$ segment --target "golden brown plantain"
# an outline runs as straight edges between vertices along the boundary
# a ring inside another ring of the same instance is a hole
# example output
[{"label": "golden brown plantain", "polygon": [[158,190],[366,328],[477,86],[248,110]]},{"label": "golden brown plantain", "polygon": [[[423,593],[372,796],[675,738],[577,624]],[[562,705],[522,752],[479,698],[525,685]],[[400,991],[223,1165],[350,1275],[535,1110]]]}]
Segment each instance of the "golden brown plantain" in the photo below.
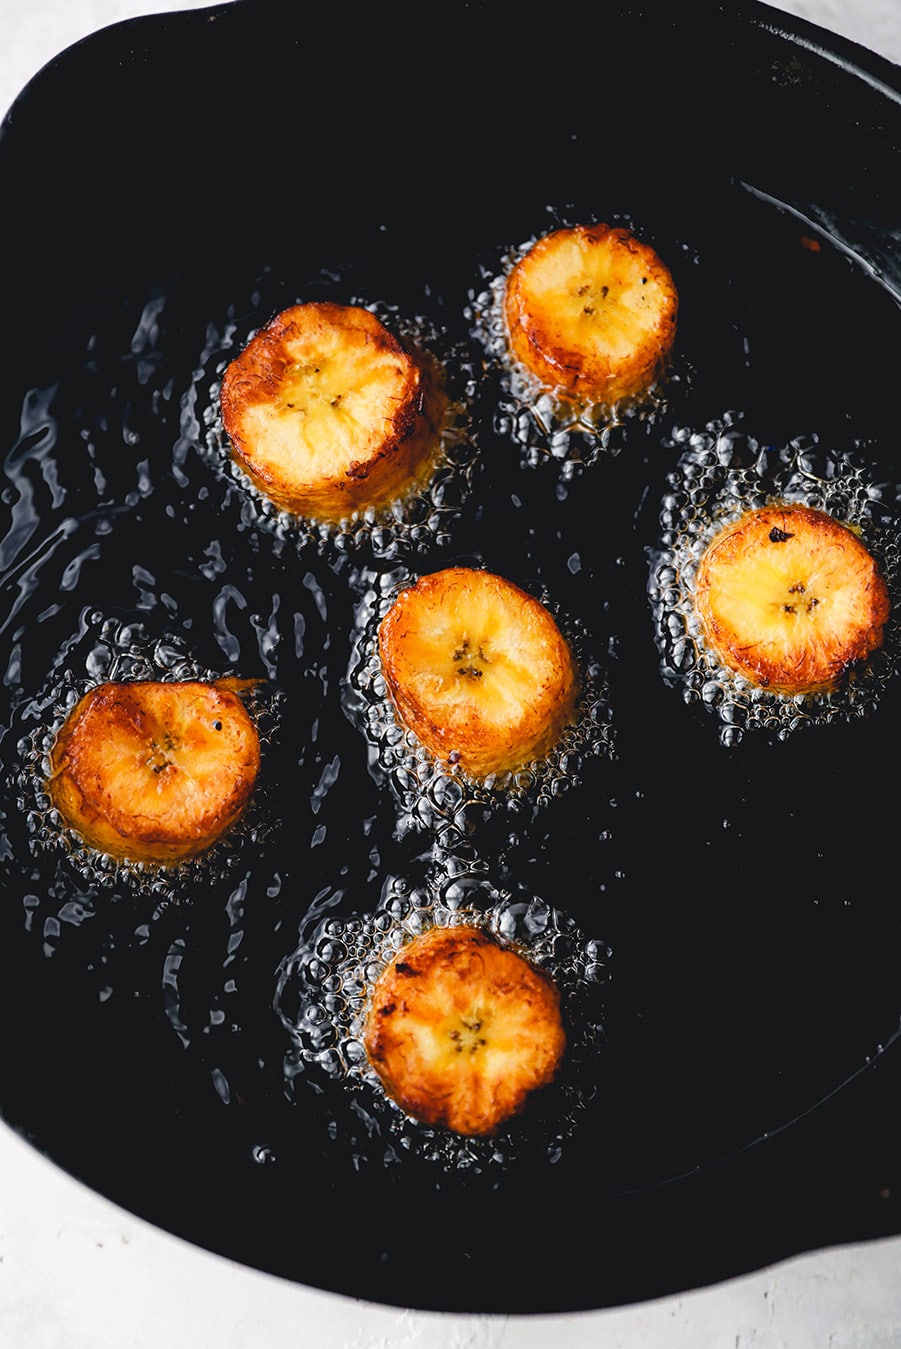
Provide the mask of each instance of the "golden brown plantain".
[{"label": "golden brown plantain", "polygon": [[440,762],[456,764],[477,780],[514,770],[547,755],[573,716],[578,694],[577,669],[569,646],[545,605],[506,579],[481,569],[454,567],[425,575],[401,593],[379,626],[379,653],[389,693],[400,718]]},{"label": "golden brown plantain", "polygon": [[544,387],[583,405],[597,403],[609,406],[645,393],[661,375],[674,342],[679,300],[672,275],[653,249],[625,229],[601,224],[558,229],[538,240],[514,266],[505,284],[504,311],[512,354]]},{"label": "golden brown plantain", "polygon": [[724,664],[757,686],[790,696],[832,690],[848,669],[880,647],[890,609],[889,590],[875,560],[855,532],[826,513],[802,505],[776,504],[747,512],[716,535],[704,552],[698,568],[695,601],[706,641]]},{"label": "golden brown plantain", "polygon": [[239,696],[224,682],[220,685],[191,681],[105,682],[86,693],[66,719],[51,752],[50,797],[62,817],[92,847],[114,857],[152,863],[175,863],[206,850],[240,818],[248,802],[260,767],[260,745],[255,725]]},{"label": "golden brown plantain", "polygon": [[378,507],[397,499],[428,476],[439,447],[446,402],[438,363],[414,352],[365,308],[328,302],[310,302],[289,307],[264,326],[225,370],[220,396],[223,421],[235,459],[257,487],[279,507],[294,514],[337,523],[368,507]]},{"label": "golden brown plantain", "polygon": [[434,927],[405,946],[383,972],[371,993],[364,1034],[366,1054],[388,1093],[406,1113],[428,1125],[440,1125],[464,1136],[490,1135],[524,1107],[531,1092],[550,1083],[557,1074],[566,1046],[558,991],[552,980],[513,950],[503,947],[477,927]]}]

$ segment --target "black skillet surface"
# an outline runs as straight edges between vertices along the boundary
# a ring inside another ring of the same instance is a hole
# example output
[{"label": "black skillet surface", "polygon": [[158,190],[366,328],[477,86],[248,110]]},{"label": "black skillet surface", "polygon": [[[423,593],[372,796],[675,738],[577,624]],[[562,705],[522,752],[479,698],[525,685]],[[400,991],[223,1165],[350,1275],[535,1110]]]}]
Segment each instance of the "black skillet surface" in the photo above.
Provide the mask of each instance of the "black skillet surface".
[{"label": "black skillet surface", "polygon": [[[137,20],[98,34],[51,63],[17,100],[0,139],[6,242],[2,257],[6,343],[0,417],[7,467],[3,569],[2,1111],[6,1121],[88,1186],[196,1244],[310,1285],[411,1307],[514,1312],[603,1307],[701,1285],[816,1246],[901,1231],[900,927],[892,871],[901,682],[890,678],[871,715],[779,736],[757,729],[727,749],[715,714],[662,679],[646,587],[667,479],[690,435],[739,412],[741,432],[768,447],[811,436],[833,451],[864,448],[890,514],[897,480],[901,80],[895,67],[758,4],[578,7],[539,28],[511,6],[449,5],[438,24],[401,5],[360,17],[243,0],[209,10]],[[322,289],[424,315],[463,347],[473,343],[470,307],[509,249],[556,222],[592,218],[631,221],[671,263],[682,297],[677,374],[658,417],[627,427],[622,450],[568,474],[552,460],[532,465],[495,417],[500,373],[475,342],[477,471],[448,540],[432,538],[404,564],[423,571],[463,557],[538,583],[585,625],[607,681],[617,752],[587,762],[581,782],[532,818],[476,821],[467,852],[500,886],[542,898],[596,943],[608,971],[589,1001],[605,1032],[581,1073],[566,1137],[545,1116],[469,1167],[430,1157],[414,1129],[408,1155],[366,1132],[366,1099],[312,1071],[287,1084],[288,1033],[275,1011],[279,968],[322,916],[371,913],[386,886],[434,864],[430,834],[399,827],[397,808],[345,707],[344,684],[361,570],[395,563],[311,543],[279,542],[243,509],[240,491],[198,450],[210,355],[288,301]],[[91,875],[29,834],[28,739],[59,712],[60,681],[97,673],[104,630],[143,647],[169,643],[205,669],[261,677],[282,699],[260,810],[268,828],[225,869],[202,869],[173,895]]]}]

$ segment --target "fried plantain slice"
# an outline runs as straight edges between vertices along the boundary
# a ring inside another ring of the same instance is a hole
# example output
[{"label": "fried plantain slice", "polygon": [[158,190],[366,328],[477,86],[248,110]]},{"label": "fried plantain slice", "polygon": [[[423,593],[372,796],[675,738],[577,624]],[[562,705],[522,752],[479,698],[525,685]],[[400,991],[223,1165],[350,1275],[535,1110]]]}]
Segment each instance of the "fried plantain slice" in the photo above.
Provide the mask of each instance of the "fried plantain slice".
[{"label": "fried plantain slice", "polygon": [[657,381],[669,357],[675,338],[679,299],[672,274],[653,249],[625,228],[599,224],[558,229],[539,239],[513,267],[505,286],[504,312],[512,355],[541,385],[581,405],[613,405],[622,400],[641,396]]},{"label": "fried plantain slice", "polygon": [[379,627],[379,651],[388,690],[400,718],[440,762],[456,764],[477,780],[512,771],[547,754],[573,717],[579,687],[577,669],[570,647],[549,611],[539,600],[508,580],[479,568],[453,567],[425,575],[401,593]]},{"label": "fried plantain slice", "polygon": [[523,1109],[532,1092],[549,1084],[557,1075],[566,1046],[558,989],[550,978],[514,950],[500,945],[487,933],[474,926],[434,927],[405,945],[383,972],[371,992],[364,1034],[366,1052],[386,1091],[405,1112],[421,1122],[470,1136],[490,1135]]},{"label": "fried plantain slice", "polygon": [[205,851],[236,823],[248,804],[260,767],[260,742],[254,722],[237,693],[227,687],[196,681],[106,682],[88,691],[69,714],[53,745],[48,789],[52,802],[65,821],[90,846],[117,859],[173,864]]},{"label": "fried plantain slice", "polygon": [[833,690],[854,664],[863,661],[882,645],[884,627],[891,609],[888,588],[875,559],[855,532],[828,514],[800,504],[775,504],[746,512],[715,535],[699,561],[694,598],[706,641],[724,665],[757,686],[785,695],[808,694]]},{"label": "fried plantain slice", "polygon": [[282,510],[336,524],[367,508],[378,508],[398,499],[427,478],[439,448],[447,401],[438,363],[417,352],[388,330],[375,314],[360,306],[312,301],[291,306],[272,318],[225,369],[220,394],[221,413],[234,458],[253,483]]}]

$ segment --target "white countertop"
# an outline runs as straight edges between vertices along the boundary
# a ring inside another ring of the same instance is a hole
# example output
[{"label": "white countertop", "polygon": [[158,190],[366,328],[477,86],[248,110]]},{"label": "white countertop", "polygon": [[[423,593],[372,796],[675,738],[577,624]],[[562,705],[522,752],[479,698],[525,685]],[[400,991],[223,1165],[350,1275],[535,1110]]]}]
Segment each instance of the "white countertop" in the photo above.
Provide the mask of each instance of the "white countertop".
[{"label": "white countertop", "polygon": [[[165,1234],[95,1195],[54,1166],[0,1121],[0,1349],[157,1349],[162,1342],[198,1349],[295,1349],[382,1349],[400,1345],[426,1349],[536,1349],[553,1341],[563,1349],[602,1345],[615,1349],[895,1349],[901,1347],[901,1238],[842,1247],[799,1257],[712,1288],[625,1308],[550,1317],[453,1316],[396,1310],[322,1293],[241,1267]],[[4,42],[0,46],[0,111],[5,110],[30,77],[57,52],[99,27],[143,13],[203,7],[195,0],[27,0],[0,0]],[[783,0],[779,7],[849,37],[901,64],[901,0]]]}]

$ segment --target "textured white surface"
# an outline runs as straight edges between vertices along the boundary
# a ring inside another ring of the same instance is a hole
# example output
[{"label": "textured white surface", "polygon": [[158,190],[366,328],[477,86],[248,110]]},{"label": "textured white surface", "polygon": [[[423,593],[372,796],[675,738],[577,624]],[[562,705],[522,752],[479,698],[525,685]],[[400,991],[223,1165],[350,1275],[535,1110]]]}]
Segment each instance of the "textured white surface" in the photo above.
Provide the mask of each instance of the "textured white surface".
[{"label": "textured white surface", "polygon": [[[6,1126],[0,1123],[0,1349],[156,1349],[166,1341],[179,1349],[389,1349],[544,1349],[551,1341],[562,1349],[870,1349],[901,1349],[901,1238],[810,1254],[717,1287],[634,1307],[551,1318],[468,1317],[414,1313],[373,1306],[299,1287],[237,1266],[162,1233],[94,1195],[36,1153]],[[5,110],[29,78],[57,52],[99,27],[142,13],[200,7],[202,1],[93,0],[0,0],[0,109]],[[778,7],[835,31],[901,64],[901,0],[787,0]]]},{"label": "textured white surface", "polygon": [[896,63],[901,65],[901,0],[781,0],[775,7],[850,39]]}]

